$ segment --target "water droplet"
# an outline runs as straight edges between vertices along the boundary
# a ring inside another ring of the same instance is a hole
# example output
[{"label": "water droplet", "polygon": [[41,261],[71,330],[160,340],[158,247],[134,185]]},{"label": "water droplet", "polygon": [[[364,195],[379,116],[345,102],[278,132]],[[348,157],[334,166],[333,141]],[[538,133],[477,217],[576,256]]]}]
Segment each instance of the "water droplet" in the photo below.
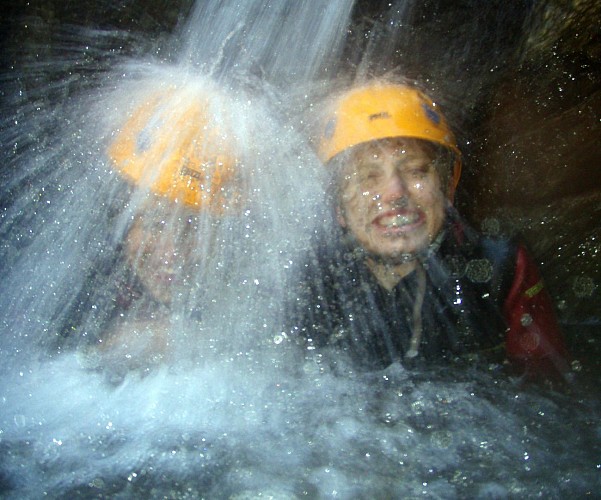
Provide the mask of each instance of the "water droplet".
[{"label": "water droplet", "polygon": [[527,327],[525,326],[529,326],[533,323],[533,319],[531,315],[527,313],[526,313],[521,316],[520,321],[521,325]]},{"label": "water droplet", "polygon": [[582,298],[586,297],[590,297],[593,293],[596,287],[594,281],[588,276],[578,276],[574,278],[574,279],[572,288],[576,296]]},{"label": "water droplet", "polygon": [[468,262],[466,272],[467,277],[472,281],[478,283],[484,283],[489,281],[492,277],[493,267],[491,263],[488,259],[474,259]]}]

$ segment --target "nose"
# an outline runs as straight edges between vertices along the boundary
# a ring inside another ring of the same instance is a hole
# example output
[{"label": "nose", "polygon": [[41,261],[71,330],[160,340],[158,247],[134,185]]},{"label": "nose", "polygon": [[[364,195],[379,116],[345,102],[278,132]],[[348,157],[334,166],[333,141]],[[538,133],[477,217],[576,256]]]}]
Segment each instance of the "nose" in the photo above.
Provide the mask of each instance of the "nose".
[{"label": "nose", "polygon": [[402,176],[397,171],[393,171],[387,178],[383,187],[382,192],[382,200],[385,202],[393,202],[403,197],[407,194],[407,188],[406,183]]}]

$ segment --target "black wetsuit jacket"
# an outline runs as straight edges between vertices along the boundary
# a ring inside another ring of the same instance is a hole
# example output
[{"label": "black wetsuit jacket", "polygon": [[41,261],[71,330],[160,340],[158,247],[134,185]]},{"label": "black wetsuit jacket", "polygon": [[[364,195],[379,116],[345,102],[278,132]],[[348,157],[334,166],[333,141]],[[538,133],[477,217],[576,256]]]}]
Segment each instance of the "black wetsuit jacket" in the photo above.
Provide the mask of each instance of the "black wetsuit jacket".
[{"label": "black wetsuit jacket", "polygon": [[[365,255],[348,245],[333,249],[337,245],[321,245],[305,269],[306,275],[294,307],[292,334],[299,338],[309,352],[331,352],[349,359],[356,370],[379,370],[397,361],[407,366],[469,358],[469,354],[486,353],[496,361],[509,357],[523,368],[543,362],[554,370],[565,371],[567,356],[549,297],[542,289],[542,283],[531,260],[527,259],[522,246],[506,240],[484,237],[462,223],[450,211],[439,245],[419,258],[419,264],[425,272],[425,289],[420,291],[418,270],[403,278],[391,292],[380,286],[365,264]],[[420,322],[422,331],[417,356],[407,358],[412,335]],[[416,309],[415,304],[422,298],[424,304]]]}]

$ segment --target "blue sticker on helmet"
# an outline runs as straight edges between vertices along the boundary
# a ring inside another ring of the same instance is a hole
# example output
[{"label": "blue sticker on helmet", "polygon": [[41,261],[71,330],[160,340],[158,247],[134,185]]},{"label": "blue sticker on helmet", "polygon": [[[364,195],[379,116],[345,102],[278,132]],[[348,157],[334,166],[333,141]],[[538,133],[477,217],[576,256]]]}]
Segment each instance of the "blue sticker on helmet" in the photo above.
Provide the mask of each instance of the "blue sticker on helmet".
[{"label": "blue sticker on helmet", "polygon": [[333,136],[335,131],[336,125],[336,119],[332,117],[327,123],[324,130],[324,137],[327,139],[331,139]]},{"label": "blue sticker on helmet", "polygon": [[439,114],[427,104],[423,102],[422,106],[427,118],[436,125],[440,125],[441,118]]}]

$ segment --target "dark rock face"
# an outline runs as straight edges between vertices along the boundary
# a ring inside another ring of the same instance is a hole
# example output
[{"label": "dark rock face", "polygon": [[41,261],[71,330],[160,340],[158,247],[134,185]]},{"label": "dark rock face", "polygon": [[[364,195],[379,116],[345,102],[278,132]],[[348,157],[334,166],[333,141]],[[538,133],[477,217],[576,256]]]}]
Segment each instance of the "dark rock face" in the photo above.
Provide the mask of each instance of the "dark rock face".
[{"label": "dark rock face", "polygon": [[534,27],[523,45],[520,63],[494,86],[488,101],[488,116],[477,125],[482,146],[474,160],[476,175],[468,175],[468,190],[472,203],[466,204],[466,210],[475,222],[510,233],[519,233],[526,241],[539,262],[550,291],[557,301],[559,312],[575,352],[589,359],[591,365],[597,365],[601,329],[601,172],[598,167],[601,161],[601,150],[597,144],[601,135],[601,69],[598,56],[601,45],[598,33],[601,9],[596,3],[581,1],[569,6],[565,2],[549,1],[536,12]]}]

